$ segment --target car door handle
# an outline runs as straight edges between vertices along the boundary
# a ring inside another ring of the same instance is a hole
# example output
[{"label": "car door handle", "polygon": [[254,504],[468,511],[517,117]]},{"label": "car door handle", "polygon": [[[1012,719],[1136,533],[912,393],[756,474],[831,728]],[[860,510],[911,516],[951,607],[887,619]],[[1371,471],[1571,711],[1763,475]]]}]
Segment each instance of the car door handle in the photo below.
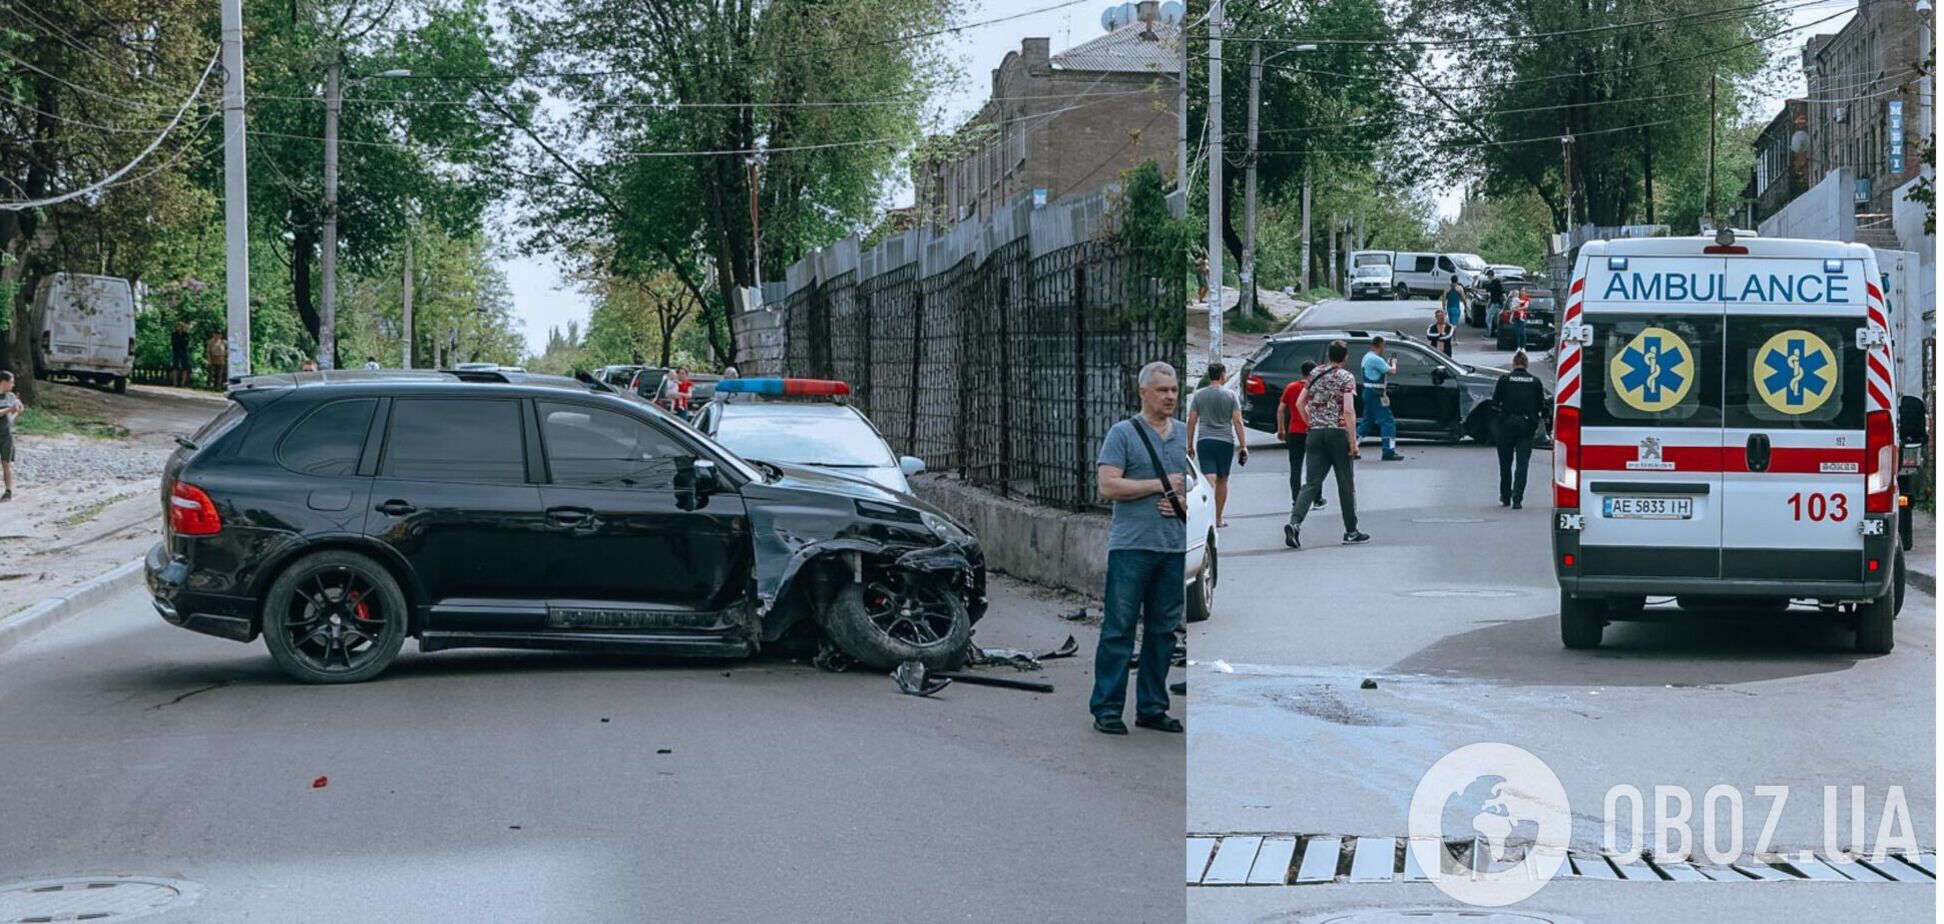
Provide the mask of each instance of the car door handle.
[{"label": "car door handle", "polygon": [[377,505],[375,509],[379,512],[391,516],[404,516],[416,511],[416,507],[402,500],[396,499],[391,499]]},{"label": "car door handle", "polygon": [[547,508],[547,514],[550,520],[557,525],[566,526],[576,526],[587,522],[593,518],[593,511],[584,508],[566,507]]},{"label": "car door handle", "polygon": [[1768,434],[1756,433],[1749,436],[1746,443],[1745,453],[1747,469],[1751,472],[1764,472],[1769,468],[1771,460],[1771,443]]}]

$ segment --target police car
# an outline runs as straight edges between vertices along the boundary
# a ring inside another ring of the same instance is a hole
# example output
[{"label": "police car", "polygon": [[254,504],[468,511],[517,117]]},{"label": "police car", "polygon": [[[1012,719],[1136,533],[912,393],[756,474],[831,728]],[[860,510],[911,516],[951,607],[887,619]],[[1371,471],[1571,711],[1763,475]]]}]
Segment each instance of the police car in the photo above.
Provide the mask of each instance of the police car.
[{"label": "police car", "polygon": [[1819,241],[1744,238],[1723,231],[1714,238],[1661,238],[1588,243],[1579,255],[1562,316],[1555,416],[1553,541],[1563,643],[1570,648],[1595,647],[1608,621],[1638,616],[1647,597],[1677,595],[1684,609],[1726,604],[1782,608],[1796,601],[1812,602],[1854,626],[1857,651],[1883,654],[1893,647],[1893,618],[1902,601],[1905,573],[1895,522],[1899,506],[1895,368],[1877,262],[1866,246]]},{"label": "police car", "polygon": [[745,458],[826,469],[845,476],[863,479],[905,494],[912,493],[908,477],[925,471],[922,459],[897,456],[872,422],[861,412],[847,403],[851,388],[843,381],[793,378],[742,378],[721,380],[714,391],[717,398],[696,418],[695,427]]}]

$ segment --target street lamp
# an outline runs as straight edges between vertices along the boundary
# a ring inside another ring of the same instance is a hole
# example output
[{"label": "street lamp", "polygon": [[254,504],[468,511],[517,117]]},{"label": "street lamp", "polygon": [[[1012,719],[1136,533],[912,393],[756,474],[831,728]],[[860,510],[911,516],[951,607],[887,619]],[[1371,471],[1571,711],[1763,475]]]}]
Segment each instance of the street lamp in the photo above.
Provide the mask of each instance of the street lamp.
[{"label": "street lamp", "polygon": [[[338,125],[341,108],[340,65],[337,54],[333,54],[326,73],[325,149],[323,223],[320,267],[322,279],[319,325],[318,361],[322,369],[335,368],[335,331],[337,211],[337,194],[339,167],[338,142]],[[377,79],[404,78],[413,75],[410,69],[398,68],[350,81],[355,86]]]}]

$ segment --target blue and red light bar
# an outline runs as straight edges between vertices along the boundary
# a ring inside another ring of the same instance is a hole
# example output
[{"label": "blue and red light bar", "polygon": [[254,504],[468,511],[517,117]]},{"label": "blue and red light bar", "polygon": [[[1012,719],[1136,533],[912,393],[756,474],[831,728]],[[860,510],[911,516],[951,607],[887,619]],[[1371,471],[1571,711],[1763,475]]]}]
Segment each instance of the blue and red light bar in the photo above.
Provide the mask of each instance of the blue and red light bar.
[{"label": "blue and red light bar", "polygon": [[717,393],[740,393],[779,396],[848,396],[851,392],[850,386],[844,381],[795,378],[735,378],[720,380],[716,386]]}]

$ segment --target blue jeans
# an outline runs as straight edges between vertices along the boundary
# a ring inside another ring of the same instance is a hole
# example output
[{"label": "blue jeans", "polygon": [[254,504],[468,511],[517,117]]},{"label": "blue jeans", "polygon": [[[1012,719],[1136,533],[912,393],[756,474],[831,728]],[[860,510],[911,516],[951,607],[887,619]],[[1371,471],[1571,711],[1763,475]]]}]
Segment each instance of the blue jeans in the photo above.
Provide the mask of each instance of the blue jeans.
[{"label": "blue jeans", "polygon": [[1385,391],[1383,387],[1366,385],[1363,392],[1364,412],[1358,423],[1357,434],[1359,439],[1374,434],[1380,436],[1383,456],[1393,455],[1396,430],[1395,420],[1390,408],[1383,403]]},{"label": "blue jeans", "polygon": [[1501,298],[1489,299],[1485,317],[1486,333],[1488,337],[1495,337],[1498,329],[1498,318],[1500,310],[1504,307],[1505,301]]},{"label": "blue jeans", "polygon": [[1103,619],[1095,655],[1095,681],[1089,709],[1096,718],[1120,717],[1125,709],[1128,668],[1133,657],[1136,626],[1142,627],[1138,676],[1136,683],[1136,715],[1142,717],[1164,714],[1169,706],[1167,677],[1174,646],[1174,632],[1181,626],[1185,602],[1185,553],[1119,549],[1109,551]]},{"label": "blue jeans", "polygon": [[1525,350],[1527,321],[1521,318],[1513,321],[1511,327],[1513,334],[1513,351]]}]

